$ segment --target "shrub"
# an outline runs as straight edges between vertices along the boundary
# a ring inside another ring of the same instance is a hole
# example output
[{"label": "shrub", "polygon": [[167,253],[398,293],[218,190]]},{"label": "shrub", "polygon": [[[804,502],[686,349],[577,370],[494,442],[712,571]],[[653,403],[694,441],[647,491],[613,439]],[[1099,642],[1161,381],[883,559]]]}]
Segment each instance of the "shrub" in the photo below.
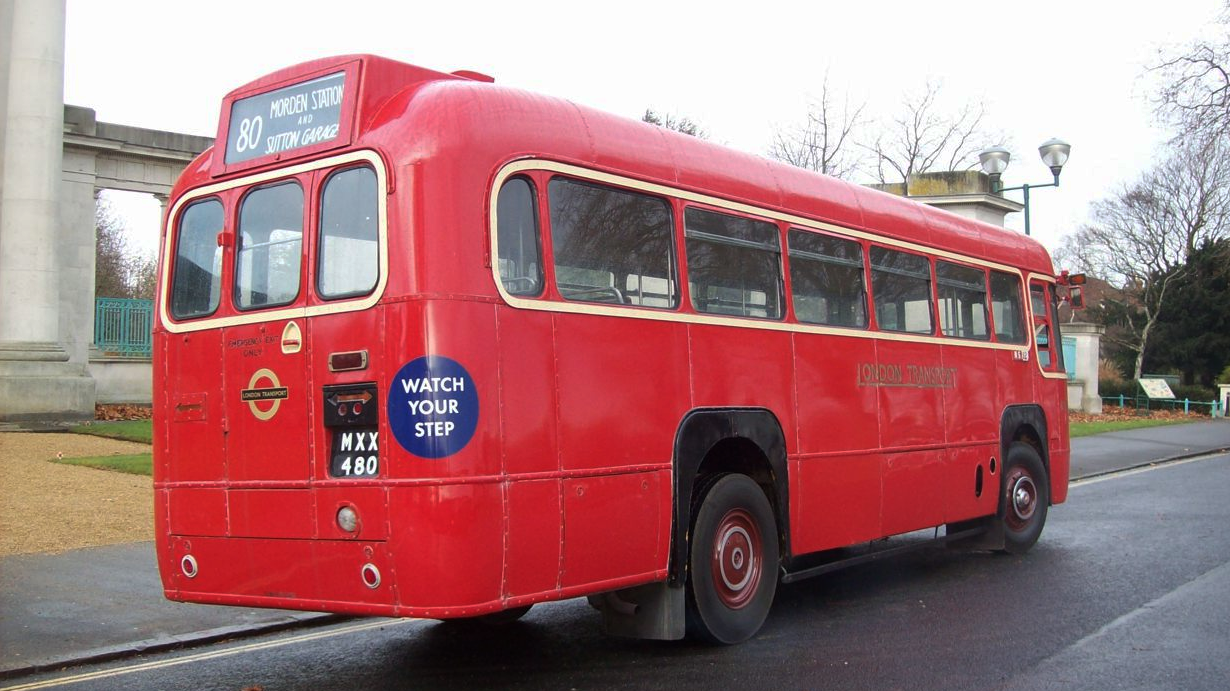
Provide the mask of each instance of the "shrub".
[{"label": "shrub", "polygon": [[1186,399],[1191,401],[1208,402],[1218,398],[1213,390],[1199,385],[1181,385],[1183,386],[1171,387],[1176,399],[1181,401]]},{"label": "shrub", "polygon": [[1104,358],[1098,360],[1098,377],[1100,382],[1110,382],[1123,383],[1125,379],[1120,369],[1113,361]]},{"label": "shrub", "polygon": [[1217,383],[1224,384],[1230,384],[1230,365],[1227,365],[1225,369],[1221,372],[1217,379]]},{"label": "shrub", "polygon": [[1135,381],[1127,381],[1121,378],[1119,379],[1099,379],[1099,395],[1103,397],[1115,397],[1123,395],[1129,398],[1134,398],[1138,392],[1138,387]]}]

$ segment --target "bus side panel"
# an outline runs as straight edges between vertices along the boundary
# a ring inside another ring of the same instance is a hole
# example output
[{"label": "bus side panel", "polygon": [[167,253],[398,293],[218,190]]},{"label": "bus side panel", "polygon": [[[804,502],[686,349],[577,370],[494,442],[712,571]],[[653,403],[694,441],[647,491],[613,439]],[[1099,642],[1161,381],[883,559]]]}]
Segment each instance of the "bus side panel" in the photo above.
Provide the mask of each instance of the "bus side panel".
[{"label": "bus side panel", "polygon": [[878,371],[875,379],[879,393],[881,447],[886,450],[883,459],[883,504],[881,534],[890,535],[938,525],[944,522],[944,482],[946,450],[941,447],[944,418],[942,388],[935,383],[942,380],[942,357],[934,345],[905,341],[881,340],[876,342]]},{"label": "bus side panel", "polygon": [[1031,350],[1023,351],[1030,360],[1024,361],[1015,359],[1012,351],[1000,351],[996,364],[997,383],[999,392],[1000,414],[1002,415],[1003,408],[1013,405],[1034,403],[1033,379],[1037,376],[1037,365],[1032,361],[1035,355]]},{"label": "bus side panel", "polygon": [[166,334],[166,377],[175,385],[167,391],[165,403],[168,410],[165,475],[158,479],[169,482],[218,481],[226,478],[226,438],[223,430],[226,422],[226,411],[218,374],[223,371],[222,340],[221,329],[187,334]]},{"label": "bus side panel", "polygon": [[562,482],[565,519],[563,571],[560,584],[566,588],[652,574],[665,570],[668,556],[669,537],[661,519],[671,506],[670,471],[662,470],[657,472],[635,473],[566,479]]},{"label": "bus side panel", "polygon": [[881,469],[879,455],[865,452],[878,447],[878,390],[861,384],[859,372],[863,366],[875,367],[875,343],[867,339],[798,334],[794,336],[797,409],[797,451],[800,456],[792,482],[791,519],[792,554],[802,554],[871,540],[879,535],[881,503]]},{"label": "bus side panel", "polygon": [[[555,343],[559,397],[559,439],[563,469],[569,471],[670,463],[677,425],[688,408],[689,394],[686,368],[687,344],[685,332],[670,322],[614,319],[600,316],[556,314]],[[618,524],[625,514],[617,511],[607,518]],[[651,510],[629,505],[624,511]]]},{"label": "bus side panel", "polygon": [[1052,503],[1061,503],[1066,500],[1069,475],[1070,470],[1069,465],[1070,455],[1069,426],[1067,418],[1067,392],[1066,379],[1048,379],[1038,382],[1039,400],[1047,411],[1053,411],[1052,416],[1048,415],[1048,466],[1050,474]]},{"label": "bus side panel", "polygon": [[[665,568],[668,556],[669,525],[671,486],[669,470],[677,424],[688,407],[686,334],[673,323],[642,320],[628,321],[597,316],[557,314],[555,334],[559,404],[559,439],[562,470],[567,474],[562,486],[565,533],[562,584],[566,587],[636,576]],[[662,469],[655,472],[618,473],[621,468],[648,466]],[[585,470],[602,474],[587,476]]]},{"label": "bus side panel", "polygon": [[[783,430],[795,428],[793,390],[793,351],[791,335],[787,333],[691,324],[688,328],[690,343],[691,384],[695,407],[752,407],[768,409],[776,416]],[[787,445],[795,444],[795,439],[787,437]]]},{"label": "bus side panel", "polygon": [[557,413],[559,404],[555,373],[555,345],[553,339],[553,318],[551,313],[498,307],[496,311],[500,386],[500,418],[504,470],[509,474],[555,471],[560,469]]},{"label": "bus side panel", "polygon": [[560,469],[557,422],[558,399],[556,383],[552,314],[499,306],[495,312],[499,362],[500,400],[499,410],[504,472],[514,478],[508,485],[508,537],[504,594],[509,597],[529,595],[558,589],[560,582],[563,515],[560,478],[517,480],[515,475],[529,473],[554,473]]},{"label": "bus side panel", "polygon": [[401,607],[439,609],[480,605],[498,600],[502,589],[502,569],[505,537],[502,489],[498,482],[465,484],[395,487],[389,490],[389,512],[391,524],[391,540],[399,603]]},{"label": "bus side panel", "polygon": [[507,483],[508,509],[508,537],[503,596],[508,597],[523,596],[557,590],[560,586],[561,546],[564,542],[561,500],[561,479],[551,479],[514,481]]},{"label": "bus side panel", "polygon": [[947,346],[942,347],[943,366],[954,371],[952,388],[944,388],[945,437],[949,448],[945,477],[945,518],[949,523],[994,513],[997,499],[988,459],[997,453],[1001,405],[997,399],[998,392],[995,381],[997,351],[986,348]]}]

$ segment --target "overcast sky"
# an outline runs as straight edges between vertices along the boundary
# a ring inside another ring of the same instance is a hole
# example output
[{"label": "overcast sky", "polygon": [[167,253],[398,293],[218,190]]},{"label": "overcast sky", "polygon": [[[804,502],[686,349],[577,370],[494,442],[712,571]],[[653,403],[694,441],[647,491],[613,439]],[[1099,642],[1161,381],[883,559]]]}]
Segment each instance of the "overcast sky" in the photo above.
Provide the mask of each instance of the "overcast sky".
[{"label": "overcast sky", "polygon": [[[500,83],[563,98],[636,119],[648,106],[701,121],[715,142],[764,155],[776,129],[801,120],[827,72],[830,89],[867,105],[866,113],[887,116],[901,112],[901,102],[931,81],[941,84],[942,107],[954,111],[965,103],[985,103],[987,128],[1007,134],[1014,158],[1003,179],[1006,185],[1049,182],[1050,174],[1037,157],[1037,145],[1054,136],[1070,141],[1073,152],[1058,189],[1039,190],[1030,196],[1033,234],[1053,250],[1063,236],[1087,220],[1090,203],[1113,193],[1151,165],[1169,134],[1155,122],[1150,99],[1156,85],[1148,71],[1160,51],[1210,34],[1222,0],[1170,0],[1164,3],[1036,0],[1032,2],[785,2],[774,0],[736,3],[546,1],[494,2],[263,1],[67,0],[65,102],[95,109],[100,121],[215,136],[221,97],[231,89],[284,66],[328,55],[367,52],[443,71],[470,69],[489,74]],[[156,245],[157,203],[118,199],[138,246]],[[1007,225],[1022,228],[1021,214],[1013,214]]]}]

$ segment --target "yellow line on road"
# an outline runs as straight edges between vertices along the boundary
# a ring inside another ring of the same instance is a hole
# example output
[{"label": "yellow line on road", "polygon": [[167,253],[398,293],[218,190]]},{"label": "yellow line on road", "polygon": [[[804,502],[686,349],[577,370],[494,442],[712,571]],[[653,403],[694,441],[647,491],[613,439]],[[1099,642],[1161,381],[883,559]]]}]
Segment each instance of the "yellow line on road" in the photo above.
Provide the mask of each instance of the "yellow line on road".
[{"label": "yellow line on road", "polygon": [[280,640],[248,644],[222,650],[201,653],[173,659],[143,663],[13,686],[0,687],[0,691],[30,691],[69,685],[167,668],[197,662],[207,661],[252,652],[272,649],[296,644],[316,641],[378,628],[398,626],[421,620],[413,619],[403,619],[387,620],[383,619],[378,621],[354,624],[340,628],[304,634]]}]

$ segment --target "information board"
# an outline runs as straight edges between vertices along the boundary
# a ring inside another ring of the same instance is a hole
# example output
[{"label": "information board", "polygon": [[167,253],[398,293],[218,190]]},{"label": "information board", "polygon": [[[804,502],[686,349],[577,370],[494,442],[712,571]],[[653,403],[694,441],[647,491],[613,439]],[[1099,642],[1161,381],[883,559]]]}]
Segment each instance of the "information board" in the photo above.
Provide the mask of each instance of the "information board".
[{"label": "information board", "polygon": [[1162,379],[1146,379],[1142,378],[1139,381],[1142,388],[1150,399],[1174,399],[1175,397],[1166,380]]},{"label": "information board", "polygon": [[339,72],[305,82],[234,101],[231,107],[227,139],[225,162],[231,164],[289,151],[329,141],[338,137],[345,90],[345,72]]}]

